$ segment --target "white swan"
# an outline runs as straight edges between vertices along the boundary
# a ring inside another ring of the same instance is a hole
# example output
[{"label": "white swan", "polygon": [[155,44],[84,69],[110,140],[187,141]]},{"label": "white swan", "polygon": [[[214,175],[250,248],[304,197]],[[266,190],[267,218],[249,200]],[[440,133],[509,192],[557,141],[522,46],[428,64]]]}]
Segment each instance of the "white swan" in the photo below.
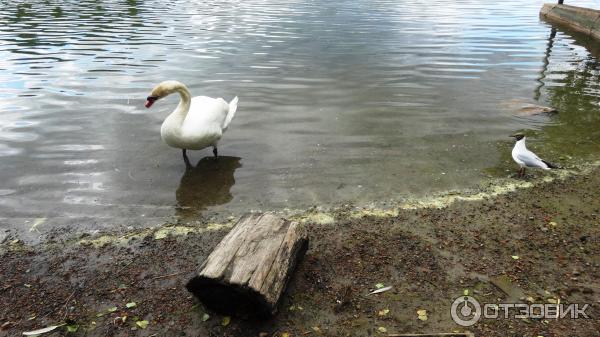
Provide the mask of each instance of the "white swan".
[{"label": "white swan", "polygon": [[186,153],[186,149],[199,150],[212,146],[215,159],[218,155],[217,144],[223,134],[227,129],[235,115],[237,108],[238,99],[237,95],[229,104],[221,98],[214,98],[203,96],[199,96],[191,98],[191,94],[185,85],[177,81],[170,80],[162,82],[155,87],[147,98],[145,106],[149,109],[155,101],[175,92],[180,93],[180,101],[177,107],[163,122],[161,128],[161,138],[169,146],[182,149],[184,160],[187,166],[190,166]]}]

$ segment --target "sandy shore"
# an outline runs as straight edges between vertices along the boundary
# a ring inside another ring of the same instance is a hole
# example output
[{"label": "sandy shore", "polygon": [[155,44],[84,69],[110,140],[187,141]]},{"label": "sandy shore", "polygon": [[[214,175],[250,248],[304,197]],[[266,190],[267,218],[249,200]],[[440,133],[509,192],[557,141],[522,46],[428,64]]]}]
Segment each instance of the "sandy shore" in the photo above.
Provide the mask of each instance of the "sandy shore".
[{"label": "sandy shore", "polygon": [[[75,336],[287,336],[358,336],[385,336],[396,333],[472,332],[477,336],[592,336],[600,332],[600,168],[587,172],[478,200],[457,200],[442,208],[401,209],[378,216],[348,216],[351,212],[338,211],[328,215],[335,221],[309,222],[310,248],[292,279],[276,317],[260,322],[225,317],[206,311],[185,289],[186,281],[191,278],[200,262],[227,232],[230,225],[183,229],[174,227],[104,236],[61,239],[31,246],[8,237],[0,247],[0,314],[1,336],[17,336],[26,331],[68,322]],[[471,327],[461,327],[451,319],[450,308],[454,299],[466,293],[483,303],[587,303],[589,319],[483,319]],[[379,284],[394,288],[380,294],[368,295]],[[68,330],[65,324],[45,336],[66,335]]]}]

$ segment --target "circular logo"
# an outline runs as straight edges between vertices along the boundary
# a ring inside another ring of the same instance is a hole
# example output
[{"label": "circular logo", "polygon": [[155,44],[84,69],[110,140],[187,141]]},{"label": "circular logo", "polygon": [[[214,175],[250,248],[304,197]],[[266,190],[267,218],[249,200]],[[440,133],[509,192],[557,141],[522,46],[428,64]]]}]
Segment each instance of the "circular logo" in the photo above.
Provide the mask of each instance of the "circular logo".
[{"label": "circular logo", "polygon": [[481,317],[482,312],[480,304],[477,300],[470,296],[462,296],[455,299],[451,307],[451,315],[453,320],[458,324],[465,327],[474,325]]}]

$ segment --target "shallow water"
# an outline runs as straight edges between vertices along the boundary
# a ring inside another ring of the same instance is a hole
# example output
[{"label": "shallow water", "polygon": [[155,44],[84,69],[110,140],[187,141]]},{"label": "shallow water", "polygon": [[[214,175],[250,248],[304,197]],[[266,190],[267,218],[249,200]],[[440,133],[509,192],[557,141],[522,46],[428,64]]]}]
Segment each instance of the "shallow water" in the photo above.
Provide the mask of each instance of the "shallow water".
[{"label": "shallow water", "polygon": [[[542,156],[566,164],[595,157],[600,147],[598,43],[562,30],[555,32],[537,17],[543,1],[514,1],[492,2],[481,0],[400,2],[388,0],[364,1],[216,1],[208,3],[189,1],[66,1],[0,1],[0,214],[3,227],[31,228],[41,232],[66,226],[97,228],[118,225],[142,226],[168,220],[187,221],[203,214],[237,214],[252,209],[273,210],[350,202],[360,204],[398,200],[446,190],[471,187],[490,176],[507,176],[515,167],[510,161],[510,133],[525,129],[530,135],[529,145]],[[194,95],[241,97],[237,116],[218,147],[223,157],[216,163],[208,159],[211,150],[192,151],[191,158],[199,167],[187,173],[179,151],[162,144],[159,134],[160,122],[178,103],[172,96],[147,111],[143,105],[150,88],[164,79],[177,79],[187,84]],[[554,106],[561,111],[556,115],[523,116],[515,112],[526,103]],[[577,5],[599,8],[599,1],[578,1]]]}]

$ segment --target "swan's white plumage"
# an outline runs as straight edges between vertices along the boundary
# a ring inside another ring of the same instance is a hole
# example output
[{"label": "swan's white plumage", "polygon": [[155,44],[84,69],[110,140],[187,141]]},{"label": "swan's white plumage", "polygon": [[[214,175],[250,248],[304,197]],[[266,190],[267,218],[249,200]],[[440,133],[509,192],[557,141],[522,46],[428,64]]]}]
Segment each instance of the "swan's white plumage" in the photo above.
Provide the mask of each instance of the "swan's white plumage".
[{"label": "swan's white plumage", "polygon": [[223,128],[224,132],[228,127],[234,117],[237,110],[238,99],[237,95],[228,105],[228,113],[224,121]]},{"label": "swan's white plumage", "polygon": [[221,98],[213,98],[205,96],[199,96],[191,98],[188,90],[182,83],[175,81],[165,81],[158,85],[152,92],[151,96],[163,97],[177,91],[181,97],[179,104],[175,110],[163,121],[161,128],[161,137],[165,143],[172,147],[184,149],[197,150],[203,149],[210,146],[216,147],[219,140],[231,122],[237,109],[238,98],[236,96],[229,104]]}]

